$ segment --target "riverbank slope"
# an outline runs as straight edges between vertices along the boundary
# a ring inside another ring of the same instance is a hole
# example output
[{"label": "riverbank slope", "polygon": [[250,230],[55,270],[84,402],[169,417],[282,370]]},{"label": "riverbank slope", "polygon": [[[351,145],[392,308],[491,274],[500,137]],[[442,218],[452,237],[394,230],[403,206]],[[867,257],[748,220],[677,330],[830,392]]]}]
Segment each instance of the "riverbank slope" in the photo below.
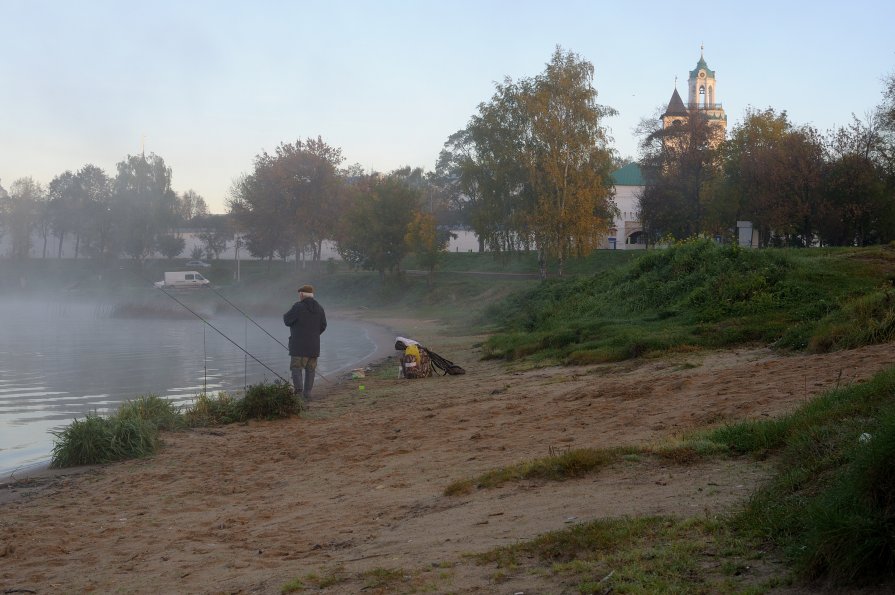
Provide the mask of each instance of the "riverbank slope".
[{"label": "riverbank slope", "polygon": [[[165,434],[163,451],[154,457],[6,487],[18,495],[0,507],[0,587],[50,593],[92,591],[230,593],[280,593],[285,586],[315,588],[327,592],[492,592],[561,592],[571,588],[560,574],[514,574],[476,563],[466,556],[600,518],[653,515],[684,517],[712,515],[740,504],[768,474],[767,463],[727,458],[688,466],[653,460],[628,460],[593,475],[560,483],[528,481],[459,496],[444,496],[444,489],[453,481],[569,448],[628,446],[661,442],[691,429],[733,420],[781,415],[834,386],[858,382],[895,363],[895,353],[888,344],[820,355],[779,356],[763,348],[701,352],[594,366],[523,369],[480,359],[482,336],[448,336],[435,322],[392,319],[377,322],[420,341],[467,369],[467,375],[411,380],[396,379],[393,365],[383,365],[365,378],[331,385],[301,418]],[[755,561],[738,581],[759,582],[777,570]],[[705,552],[705,573],[721,573],[711,551]]]}]

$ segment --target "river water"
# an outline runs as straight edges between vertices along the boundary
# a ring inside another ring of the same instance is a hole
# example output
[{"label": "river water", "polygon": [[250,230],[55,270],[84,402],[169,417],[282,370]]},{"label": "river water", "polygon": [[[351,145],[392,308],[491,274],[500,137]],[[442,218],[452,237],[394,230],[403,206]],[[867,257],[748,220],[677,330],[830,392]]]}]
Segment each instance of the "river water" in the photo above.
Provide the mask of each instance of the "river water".
[{"label": "river water", "polygon": [[[50,458],[55,432],[88,413],[109,414],[122,402],[146,394],[160,395],[179,405],[188,405],[198,393],[236,392],[259,382],[276,380],[278,375],[289,380],[288,353],[280,343],[288,345],[288,329],[279,317],[252,317],[263,331],[241,314],[208,316],[207,320],[227,338],[196,318],[121,317],[109,306],[48,300],[0,301],[0,479],[14,470],[43,466]],[[370,356],[376,347],[365,325],[329,315],[328,327],[322,338],[319,372],[334,381],[337,373]],[[318,376],[317,386],[326,382]],[[259,360],[246,355],[240,347]]]}]

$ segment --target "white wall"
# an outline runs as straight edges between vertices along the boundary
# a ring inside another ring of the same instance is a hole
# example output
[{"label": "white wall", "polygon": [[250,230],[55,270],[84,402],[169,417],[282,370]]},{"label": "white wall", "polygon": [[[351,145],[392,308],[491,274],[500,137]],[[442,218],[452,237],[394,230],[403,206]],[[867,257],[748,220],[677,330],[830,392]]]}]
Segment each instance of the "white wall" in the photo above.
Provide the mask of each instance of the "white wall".
[{"label": "white wall", "polygon": [[642,186],[624,186],[620,185],[615,187],[616,191],[614,199],[620,214],[613,220],[613,225],[616,229],[616,249],[645,249],[645,244],[630,244],[625,241],[632,234],[642,230],[639,214],[639,203]]},{"label": "white wall", "polygon": [[[457,230],[453,232],[458,238],[450,240],[448,250],[452,252],[478,252],[478,246],[477,236],[472,231],[464,230]],[[179,235],[185,240],[185,248],[179,258],[191,258],[192,249],[196,246],[202,246],[197,233],[185,232]],[[341,260],[334,243],[330,241],[323,241],[321,259],[325,261],[330,259]],[[35,233],[32,237],[32,243],[29,257],[34,258],[41,258],[43,253],[43,240]],[[74,258],[75,237],[67,235],[63,243],[62,258]],[[9,234],[4,234],[0,239],[0,258],[9,258],[11,249]],[[47,243],[47,258],[56,258],[58,254],[58,238],[50,236]],[[233,260],[235,256],[234,242],[230,241],[226,250],[218,256],[223,260]],[[254,258],[243,248],[240,252],[240,260],[253,260]],[[84,258],[83,246],[78,258]]]}]

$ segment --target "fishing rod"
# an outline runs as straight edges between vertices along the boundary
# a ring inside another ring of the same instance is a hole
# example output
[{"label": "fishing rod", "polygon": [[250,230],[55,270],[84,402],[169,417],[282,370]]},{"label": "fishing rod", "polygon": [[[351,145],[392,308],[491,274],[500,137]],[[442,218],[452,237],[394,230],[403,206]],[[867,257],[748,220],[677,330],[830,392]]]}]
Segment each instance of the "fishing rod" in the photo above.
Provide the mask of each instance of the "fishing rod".
[{"label": "fishing rod", "polygon": [[291,384],[290,382],[241,346],[212,324],[206,319],[167,291],[162,287],[157,287],[163,293],[199,319],[209,327],[215,331],[249,357],[258,363],[273,374],[282,381],[287,384]]},{"label": "fishing rod", "polygon": [[222,294],[213,287],[208,286],[211,290],[228,304],[239,312],[250,322],[285,349],[288,350],[288,347],[265,329],[240,308],[234,304]]},{"label": "fishing rod", "polygon": [[[268,370],[281,380],[289,384],[290,382],[269,367],[218,329],[207,320],[168,292],[162,287],[157,287],[166,295],[202,321],[239,349],[248,356]],[[245,312],[237,306],[215,289],[209,285],[208,287],[217,295],[232,307],[242,314],[248,320],[275,341],[288,352],[288,347],[272,335]],[[130,271],[147,283],[153,283],[135,271]],[[324,380],[332,384],[332,381],[320,372],[315,373]]]},{"label": "fishing rod", "polygon": [[[250,357],[285,383],[292,384],[286,379],[241,346],[212,324],[206,319],[167,291],[161,286],[154,286],[163,293],[215,331],[225,339],[236,347],[246,355]],[[126,270],[138,278],[147,283],[153,283],[138,272],[128,268],[121,266],[121,270]]]},{"label": "fishing rod", "polygon": [[[239,312],[249,321],[253,324],[282,347],[288,351],[289,348],[265,329],[245,312],[233,303],[213,287],[209,286],[211,290],[228,304]],[[315,374],[326,381],[332,383],[329,379],[318,370]]]}]

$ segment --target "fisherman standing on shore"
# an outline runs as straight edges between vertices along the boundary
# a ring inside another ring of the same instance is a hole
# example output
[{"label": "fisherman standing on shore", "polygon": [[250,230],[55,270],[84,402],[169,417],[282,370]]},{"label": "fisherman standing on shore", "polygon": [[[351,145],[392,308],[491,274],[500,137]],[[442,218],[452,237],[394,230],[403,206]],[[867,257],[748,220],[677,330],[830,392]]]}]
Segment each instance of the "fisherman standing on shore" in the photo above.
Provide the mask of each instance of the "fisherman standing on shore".
[{"label": "fisherman standing on shore", "polygon": [[[295,393],[306,401],[310,400],[320,349],[320,335],[325,331],[327,324],[324,309],[314,298],[314,288],[310,285],[305,285],[298,289],[299,299],[283,317],[286,325],[290,327],[289,352],[291,359],[290,366]],[[301,377],[304,370],[304,381]]]}]

